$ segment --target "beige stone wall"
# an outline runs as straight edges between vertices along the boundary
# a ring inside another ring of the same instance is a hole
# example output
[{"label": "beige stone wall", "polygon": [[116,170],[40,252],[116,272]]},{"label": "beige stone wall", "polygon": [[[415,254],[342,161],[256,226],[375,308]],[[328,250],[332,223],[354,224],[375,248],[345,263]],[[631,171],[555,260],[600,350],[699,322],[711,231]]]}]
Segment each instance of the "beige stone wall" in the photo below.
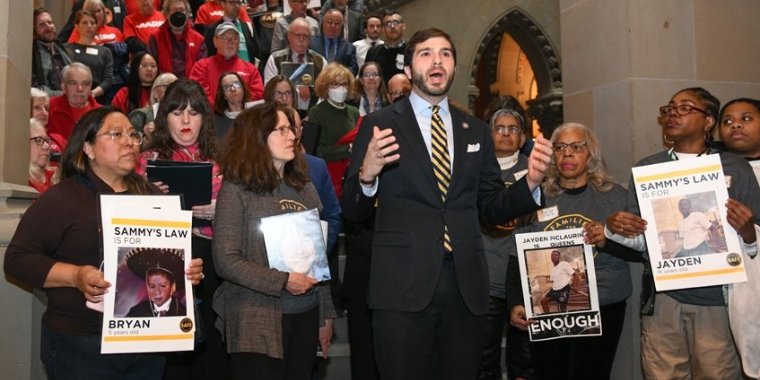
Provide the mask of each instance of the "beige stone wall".
[{"label": "beige stone wall", "polygon": [[743,95],[760,99],[760,71],[757,66],[760,55],[753,37],[760,32],[757,16],[760,12],[760,2],[749,0],[729,0],[721,1],[699,0],[668,1],[648,0],[562,0],[560,4],[562,22],[563,72],[565,80],[565,120],[585,123],[595,128],[603,144],[605,156],[614,176],[623,183],[627,182],[631,165],[641,158],[663,149],[661,128],[657,123],[658,107],[667,103],[671,96],[681,88],[699,86],[706,88],[724,102]]}]

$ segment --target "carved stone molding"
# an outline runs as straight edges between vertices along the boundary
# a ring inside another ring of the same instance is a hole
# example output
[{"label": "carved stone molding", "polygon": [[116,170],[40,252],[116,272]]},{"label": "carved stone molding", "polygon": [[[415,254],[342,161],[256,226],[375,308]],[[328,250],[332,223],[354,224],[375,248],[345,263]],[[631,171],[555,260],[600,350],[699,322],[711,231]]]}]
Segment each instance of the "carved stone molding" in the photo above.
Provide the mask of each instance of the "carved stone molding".
[{"label": "carved stone molding", "polygon": [[[473,63],[470,78],[470,84],[476,86],[479,68],[486,68],[485,78],[489,84],[497,82],[499,50],[505,33],[510,35],[522,49],[531,65],[535,76],[538,92],[536,99],[528,102],[528,114],[537,119],[542,131],[547,134],[562,122],[562,73],[560,63],[560,58],[550,40],[539,25],[519,8],[513,8],[505,13],[487,32],[483,38],[477,50]],[[474,105],[479,94],[470,92],[469,105]]]}]

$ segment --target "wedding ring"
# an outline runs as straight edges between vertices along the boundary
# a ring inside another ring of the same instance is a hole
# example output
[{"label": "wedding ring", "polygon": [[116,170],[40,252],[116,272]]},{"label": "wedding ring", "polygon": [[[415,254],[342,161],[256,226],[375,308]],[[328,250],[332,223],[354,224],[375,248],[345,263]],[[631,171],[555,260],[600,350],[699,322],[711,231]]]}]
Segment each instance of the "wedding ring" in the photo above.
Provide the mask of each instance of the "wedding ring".
[{"label": "wedding ring", "polygon": [[205,279],[205,275],[202,271],[201,276],[201,280],[204,280]]}]

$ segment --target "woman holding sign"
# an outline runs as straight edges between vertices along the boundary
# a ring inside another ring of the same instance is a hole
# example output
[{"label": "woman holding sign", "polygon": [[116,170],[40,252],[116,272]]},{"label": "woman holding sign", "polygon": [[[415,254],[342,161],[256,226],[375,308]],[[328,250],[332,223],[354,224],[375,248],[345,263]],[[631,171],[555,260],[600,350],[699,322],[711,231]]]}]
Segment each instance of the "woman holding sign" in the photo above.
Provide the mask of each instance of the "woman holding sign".
[{"label": "woman holding sign", "polygon": [[[601,149],[598,139],[590,129],[583,125],[575,123],[567,123],[557,128],[551,138],[554,152],[551,165],[541,186],[546,198],[546,207],[524,220],[518,221],[518,227],[513,233],[548,231],[560,229],[585,228],[586,243],[595,245],[594,264],[603,332],[602,336],[578,337],[531,342],[531,358],[536,379],[602,379],[609,378],[625,317],[626,299],[631,295],[632,287],[627,260],[636,259],[638,253],[604,238],[602,220],[611,213],[625,208],[626,191],[614,182],[608,173],[601,154]],[[563,277],[567,280],[558,286],[559,280],[556,275],[551,276],[558,288],[563,288],[565,296],[560,298],[552,295],[560,290],[550,291],[540,303],[545,307],[540,313],[550,313],[546,306],[553,302],[562,312],[571,310],[575,295],[590,294],[582,289],[588,282],[569,269],[568,263],[560,260],[560,251],[553,251],[551,258],[556,268],[567,267],[570,272]],[[512,252],[508,269],[507,301],[510,312],[510,324],[525,331],[533,321],[526,321],[517,256]]]},{"label": "woman holding sign", "polygon": [[[61,160],[61,182],[44,193],[24,214],[8,247],[4,264],[5,273],[30,286],[45,290],[48,298],[48,307],[43,315],[41,341],[41,355],[49,378],[62,379],[100,378],[105,379],[162,379],[165,356],[157,354],[100,354],[102,312],[88,309],[87,300],[91,305],[101,303],[103,294],[114,289],[109,282],[105,281],[99,268],[103,260],[99,238],[99,214],[96,194],[160,194],[159,190],[133,172],[137,163],[142,135],[134,130],[126,116],[114,107],[103,107],[86,113],[76,125]],[[195,284],[199,284],[202,277],[202,260],[194,259],[184,274]]]},{"label": "woman holding sign", "polygon": [[[193,220],[192,256],[203,258],[209,267],[206,278],[201,286],[194,288],[196,299],[200,300],[199,308],[206,331],[206,342],[193,353],[171,356],[167,366],[167,377],[182,377],[181,373],[192,372],[199,373],[203,376],[214,376],[225,377],[229,369],[229,364],[219,335],[211,328],[216,318],[211,306],[212,298],[221,281],[213,267],[213,260],[211,256],[211,241],[213,232],[209,222],[214,220],[216,199],[221,183],[221,178],[214,158],[218,155],[211,107],[201,86],[195,81],[183,78],[169,84],[159,105],[154,124],[155,128],[149,145],[140,157],[140,163],[137,169],[138,173],[145,174],[148,160],[166,160],[190,162],[209,162],[213,164],[211,182],[202,185],[211,186],[211,199],[209,204],[192,206]],[[156,182],[166,192],[173,191],[167,184]]]},{"label": "woman holding sign", "polygon": [[[736,379],[742,378],[742,371],[730,330],[721,285],[675,290],[655,293],[651,271],[648,264],[645,269],[644,288],[650,291],[642,295],[642,299],[649,297],[649,302],[642,304],[641,341],[641,359],[645,378],[687,378]],[[728,189],[727,220],[743,240],[745,251],[756,251],[756,236],[754,227],[760,215],[760,189],[749,164],[744,160],[732,154],[719,152],[710,147],[718,120],[720,101],[705,89],[696,87],[684,89],[675,94],[659,111],[665,140],[672,148],[643,159],[635,165],[642,166],[678,160],[685,160],[709,154],[719,154]],[[634,184],[631,178],[626,210],[612,214],[606,221],[606,236],[643,252],[648,257],[644,238],[647,222],[639,217],[640,211]]]},{"label": "woman holding sign", "polygon": [[298,272],[284,272],[269,267],[264,235],[260,227],[262,218],[292,212],[322,207],[317,192],[308,177],[306,163],[296,144],[296,133],[292,111],[276,102],[271,102],[244,110],[236,119],[225,143],[228,149],[221,161],[224,182],[218,198],[213,249],[217,271],[225,281],[214,296],[214,310],[218,312],[231,358],[232,379],[249,379],[253,373],[263,379],[310,379],[316,352],[315,342],[319,341],[325,358],[332,333],[332,319],[336,316],[328,286],[323,286],[314,278]]}]

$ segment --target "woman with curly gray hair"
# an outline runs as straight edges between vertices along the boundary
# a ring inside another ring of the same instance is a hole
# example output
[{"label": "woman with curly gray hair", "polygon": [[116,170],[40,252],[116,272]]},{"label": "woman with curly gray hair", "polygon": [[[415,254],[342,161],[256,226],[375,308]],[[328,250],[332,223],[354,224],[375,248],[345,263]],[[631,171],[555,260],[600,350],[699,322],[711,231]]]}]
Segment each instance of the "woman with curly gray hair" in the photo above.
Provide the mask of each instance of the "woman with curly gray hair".
[{"label": "woman with curly gray hair", "polygon": [[[609,378],[625,317],[627,299],[633,290],[627,261],[641,260],[639,253],[607,239],[604,234],[604,220],[609,214],[625,209],[627,197],[626,190],[612,180],[606,169],[598,139],[588,127],[577,123],[566,123],[557,128],[550,139],[554,152],[551,165],[542,184],[542,189],[546,197],[545,208],[518,225],[514,233],[546,231],[561,229],[584,228],[586,235],[586,244],[594,244],[594,268],[596,275],[601,318],[604,331],[602,336],[559,339],[531,343],[531,358],[535,379],[600,379]],[[525,315],[516,252],[512,252],[507,274],[507,296],[511,325],[524,330],[533,322],[525,319]],[[580,277],[563,288],[549,291],[540,302],[550,308],[556,305],[560,310],[571,312],[576,310],[573,300],[589,292],[583,290],[588,285],[585,279]],[[534,306],[539,314],[551,312],[539,306]],[[564,297],[553,297],[563,293]],[[509,246],[514,251],[514,245]]]}]

